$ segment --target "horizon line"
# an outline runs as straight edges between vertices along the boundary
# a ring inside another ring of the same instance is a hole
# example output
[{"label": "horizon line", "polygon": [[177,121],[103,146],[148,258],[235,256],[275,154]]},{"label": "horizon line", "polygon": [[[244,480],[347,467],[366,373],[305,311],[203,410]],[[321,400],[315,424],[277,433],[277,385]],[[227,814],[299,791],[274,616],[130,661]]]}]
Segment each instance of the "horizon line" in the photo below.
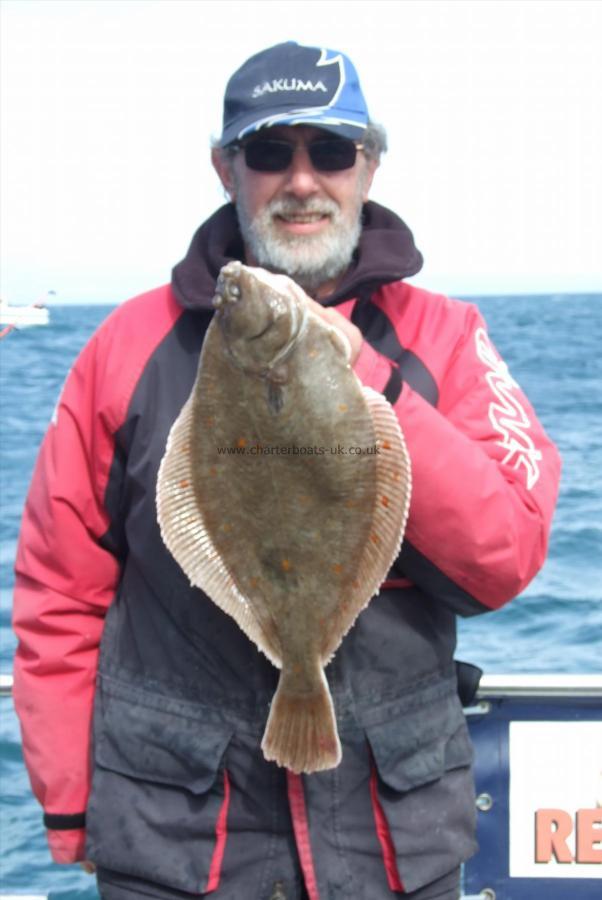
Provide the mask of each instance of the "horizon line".
[{"label": "horizon line", "polygon": [[[585,297],[602,297],[602,288],[598,290],[584,290],[532,291],[507,291],[477,292],[473,291],[467,292],[448,292],[447,295],[452,299],[465,300],[495,298],[546,298],[580,296]],[[42,304],[48,309],[71,306],[106,306],[117,307],[127,302],[129,298],[121,301],[101,300],[55,300]],[[34,305],[33,303],[26,304],[18,303],[9,305],[24,308]],[[439,290],[432,293],[441,293]]]}]

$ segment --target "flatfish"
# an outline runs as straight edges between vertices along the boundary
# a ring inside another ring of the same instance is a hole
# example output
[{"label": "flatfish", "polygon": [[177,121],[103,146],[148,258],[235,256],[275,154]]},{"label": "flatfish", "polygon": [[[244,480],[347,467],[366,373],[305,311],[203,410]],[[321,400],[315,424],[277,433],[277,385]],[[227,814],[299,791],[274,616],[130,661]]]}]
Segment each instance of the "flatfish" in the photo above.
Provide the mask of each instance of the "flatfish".
[{"label": "flatfish", "polygon": [[220,271],[214,302],[216,312],[206,334],[193,390],[171,430],[158,478],[157,497],[158,518],[164,542],[189,579],[227,613],[281,672],[262,741],[263,756],[300,774],[336,767],[342,758],[334,710],[324,669],[363,608],[377,592],[400,548],[409,506],[411,483],[410,461],[396,415],[381,394],[363,386],[349,365],[349,343],[342,333],[311,311],[306,295],[291,279],[232,261]]}]

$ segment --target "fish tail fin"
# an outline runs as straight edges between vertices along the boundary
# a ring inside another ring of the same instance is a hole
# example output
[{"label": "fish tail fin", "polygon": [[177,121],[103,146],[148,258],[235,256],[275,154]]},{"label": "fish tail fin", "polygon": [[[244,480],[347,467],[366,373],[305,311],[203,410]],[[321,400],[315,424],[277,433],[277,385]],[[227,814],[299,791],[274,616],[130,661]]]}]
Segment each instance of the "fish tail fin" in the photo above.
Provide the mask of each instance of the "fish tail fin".
[{"label": "fish tail fin", "polygon": [[333,705],[326,679],[320,666],[319,676],[312,685],[313,689],[300,694],[297,682],[283,667],[277,689],[273,699],[261,747],[265,758],[298,774],[302,772],[308,773],[336,767],[342,758]]}]

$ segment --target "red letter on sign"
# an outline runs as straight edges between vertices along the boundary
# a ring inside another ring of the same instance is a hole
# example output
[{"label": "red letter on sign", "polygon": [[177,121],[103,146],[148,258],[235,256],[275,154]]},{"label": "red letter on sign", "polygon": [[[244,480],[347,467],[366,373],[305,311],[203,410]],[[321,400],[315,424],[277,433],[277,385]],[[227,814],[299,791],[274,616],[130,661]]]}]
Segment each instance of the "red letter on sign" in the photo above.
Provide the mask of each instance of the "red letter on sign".
[{"label": "red letter on sign", "polygon": [[535,823],[536,843],[535,862],[540,863],[548,863],[553,855],[559,863],[571,863],[573,859],[571,852],[566,843],[567,838],[571,835],[573,826],[572,817],[565,811],[558,809],[541,809],[536,811]]},{"label": "red letter on sign", "polygon": [[602,848],[597,848],[593,845],[602,843],[602,830],[594,825],[602,826],[602,809],[582,809],[577,811],[576,822],[577,842],[576,859],[577,863],[602,863]]}]

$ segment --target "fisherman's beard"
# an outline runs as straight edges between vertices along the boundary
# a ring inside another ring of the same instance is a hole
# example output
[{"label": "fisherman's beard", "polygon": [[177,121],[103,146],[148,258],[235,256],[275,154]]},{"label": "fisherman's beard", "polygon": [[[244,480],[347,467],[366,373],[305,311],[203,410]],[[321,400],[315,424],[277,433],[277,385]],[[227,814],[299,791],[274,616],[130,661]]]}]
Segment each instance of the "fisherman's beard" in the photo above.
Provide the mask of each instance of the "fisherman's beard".
[{"label": "fisherman's beard", "polygon": [[[339,277],[348,268],[361,233],[361,214],[363,199],[364,179],[360,178],[354,204],[349,213],[344,214],[338,204],[330,199],[311,198],[304,200],[290,197],[273,200],[251,219],[243,199],[245,192],[237,191],[236,207],[243,240],[258,265],[287,275],[292,278],[311,296],[324,284]],[[329,224],[325,230],[315,235],[286,234],[276,225],[275,216],[287,217],[302,214],[323,214],[329,217]]]}]

